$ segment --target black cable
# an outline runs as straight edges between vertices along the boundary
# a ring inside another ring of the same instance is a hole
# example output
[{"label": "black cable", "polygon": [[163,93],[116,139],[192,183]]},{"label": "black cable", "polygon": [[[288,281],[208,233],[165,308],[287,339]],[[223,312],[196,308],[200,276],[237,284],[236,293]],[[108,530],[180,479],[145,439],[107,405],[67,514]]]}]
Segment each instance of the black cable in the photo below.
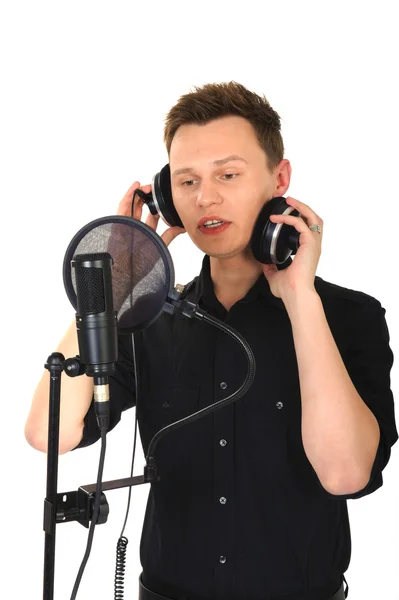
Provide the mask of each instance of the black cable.
[{"label": "black cable", "polygon": [[[130,509],[131,493],[132,487],[129,485],[128,501],[125,518],[121,533],[116,548],[116,561],[114,587],[114,600],[123,600],[124,594],[124,581],[126,557],[126,547],[128,543],[128,539],[123,535],[126,525]],[[138,374],[135,353],[135,346],[134,333],[131,337],[132,341],[133,359],[134,372],[136,405],[135,418],[135,426],[133,446],[133,453],[131,467],[130,477],[133,477],[134,465],[136,448],[137,430],[137,413],[138,391]]]},{"label": "black cable", "polygon": [[106,445],[106,432],[101,430],[101,449],[99,466],[97,480],[93,513],[88,538],[85,555],[84,556],[79,570],[71,596],[71,600],[75,600],[82,576],[90,554],[94,533],[94,529],[97,522],[100,510],[101,492],[101,486],[104,464]]},{"label": "black cable", "polygon": [[[128,501],[125,518],[121,533],[116,546],[116,560],[114,586],[114,600],[123,600],[124,596],[124,580],[126,564],[126,557],[128,538],[123,535],[126,525],[130,509],[131,493],[131,486],[129,486]],[[133,449],[130,477],[133,477],[137,434],[137,413],[138,391],[138,375],[136,363],[134,333],[131,337],[132,344],[134,375],[136,404]],[[130,244],[131,242],[130,254],[131,258],[130,265],[131,285],[133,282],[133,250],[132,245],[133,241],[131,237]],[[131,217],[133,217],[134,207],[134,197],[137,192],[140,197],[145,193],[137,189],[133,195],[131,209]],[[132,299],[132,295],[130,295],[130,300]]]},{"label": "black cable", "polygon": [[118,541],[117,545],[116,558],[115,581],[115,596],[114,596],[116,600],[123,600],[124,594],[124,578],[125,574],[126,554],[126,548],[128,543],[128,539],[122,535]]}]

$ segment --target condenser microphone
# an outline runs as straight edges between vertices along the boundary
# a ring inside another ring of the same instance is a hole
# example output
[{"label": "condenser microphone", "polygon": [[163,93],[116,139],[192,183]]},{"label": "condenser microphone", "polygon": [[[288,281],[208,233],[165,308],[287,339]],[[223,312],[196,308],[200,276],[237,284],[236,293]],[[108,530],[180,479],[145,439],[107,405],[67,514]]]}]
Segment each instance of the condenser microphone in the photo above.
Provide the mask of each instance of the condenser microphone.
[{"label": "condenser microphone", "polygon": [[80,361],[84,365],[86,374],[94,378],[94,396],[97,419],[100,428],[108,429],[109,411],[109,392],[108,375],[113,373],[118,356],[117,317],[113,307],[112,274],[113,258],[107,251],[102,253],[82,254],[75,255],[71,262],[71,266],[75,275],[77,307],[76,318]]}]

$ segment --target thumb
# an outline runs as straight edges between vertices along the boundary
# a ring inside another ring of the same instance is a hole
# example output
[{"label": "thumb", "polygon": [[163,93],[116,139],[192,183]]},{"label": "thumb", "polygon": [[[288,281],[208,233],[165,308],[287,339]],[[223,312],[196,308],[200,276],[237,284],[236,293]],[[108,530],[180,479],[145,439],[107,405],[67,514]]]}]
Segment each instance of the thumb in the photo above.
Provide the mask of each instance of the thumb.
[{"label": "thumb", "polygon": [[263,271],[264,275],[268,282],[272,276],[274,274],[278,271],[277,266],[274,264],[262,264]]}]

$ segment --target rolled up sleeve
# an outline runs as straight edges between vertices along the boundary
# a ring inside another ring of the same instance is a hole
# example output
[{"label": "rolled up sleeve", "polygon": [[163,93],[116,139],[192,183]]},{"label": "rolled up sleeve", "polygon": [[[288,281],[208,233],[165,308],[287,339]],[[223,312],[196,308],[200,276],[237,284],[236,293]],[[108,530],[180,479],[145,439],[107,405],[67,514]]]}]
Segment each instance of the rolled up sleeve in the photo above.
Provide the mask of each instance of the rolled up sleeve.
[{"label": "rolled up sleeve", "polygon": [[386,311],[378,300],[371,298],[360,309],[360,316],[356,321],[353,338],[345,358],[345,366],[358,393],[377,419],[380,430],[380,439],[372,469],[370,479],[365,487],[355,493],[338,496],[347,499],[358,499],[374,492],[383,484],[382,472],[388,463],[391,453],[391,449],[398,439],[398,434],[396,426],[393,394],[391,390],[390,372],[394,361],[394,356],[389,344],[390,340],[389,332],[385,316]]}]

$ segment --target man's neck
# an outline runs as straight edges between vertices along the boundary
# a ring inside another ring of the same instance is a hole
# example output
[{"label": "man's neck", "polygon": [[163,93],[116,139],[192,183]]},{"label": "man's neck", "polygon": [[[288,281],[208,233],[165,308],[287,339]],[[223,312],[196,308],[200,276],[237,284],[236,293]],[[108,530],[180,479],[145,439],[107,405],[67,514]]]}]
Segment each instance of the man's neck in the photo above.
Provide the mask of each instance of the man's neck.
[{"label": "man's neck", "polygon": [[252,287],[262,273],[262,265],[252,257],[245,258],[242,255],[237,257],[221,259],[210,257],[210,272],[214,287],[215,294],[221,303],[225,305],[229,304],[230,306],[240,299],[243,298]]}]

